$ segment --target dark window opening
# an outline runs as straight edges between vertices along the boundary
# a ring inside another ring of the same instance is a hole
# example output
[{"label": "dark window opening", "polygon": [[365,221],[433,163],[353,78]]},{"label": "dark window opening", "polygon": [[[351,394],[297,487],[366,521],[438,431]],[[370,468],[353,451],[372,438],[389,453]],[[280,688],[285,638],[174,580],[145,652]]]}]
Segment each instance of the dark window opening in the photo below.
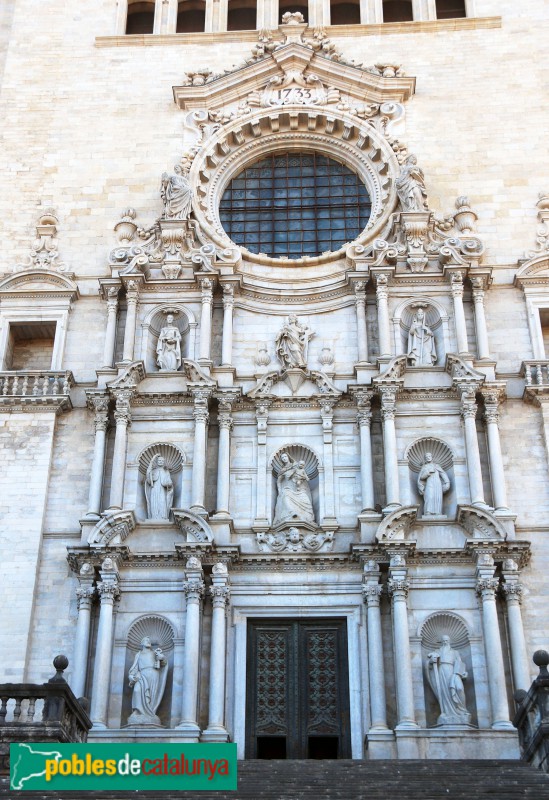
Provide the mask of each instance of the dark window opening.
[{"label": "dark window opening", "polygon": [[436,0],[436,13],[437,19],[465,18],[466,16],[465,0]]},{"label": "dark window opening", "polygon": [[259,736],[257,739],[257,759],[286,759],[286,737],[280,736]]},{"label": "dark window opening", "polygon": [[331,16],[330,20],[332,25],[360,24],[360,2],[337,2],[337,0],[332,0],[330,12]]},{"label": "dark window opening", "polygon": [[367,225],[371,211],[371,202],[366,188],[357,174],[341,163],[317,153],[282,153],[269,156],[245,169],[232,180],[225,191],[219,209],[221,223],[230,238],[237,244],[255,253],[262,253],[275,258],[313,256],[339,250],[345,243],[354,241]]},{"label": "dark window opening", "polygon": [[56,326],[55,322],[10,323],[7,349],[4,359],[4,369],[17,371],[34,370],[51,370],[51,365],[53,354]]},{"label": "dark window opening", "polygon": [[151,2],[137,2],[129,5],[128,9],[126,27],[126,34],[152,34],[154,29],[155,4]]},{"label": "dark window opening", "polygon": [[227,20],[227,31],[246,30],[256,30],[257,10],[255,0],[229,0]]},{"label": "dark window opening", "polygon": [[412,3],[408,0],[384,0],[383,5],[383,22],[394,22],[413,21],[413,10]]},{"label": "dark window opening", "polygon": [[338,759],[338,753],[339,737],[335,736],[310,736],[308,739],[308,759]]},{"label": "dark window opening", "polygon": [[305,22],[308,22],[308,5],[299,5],[291,0],[279,0],[279,11],[280,23],[282,20],[282,16],[287,12],[299,12],[303,15]]},{"label": "dark window opening", "polygon": [[205,28],[205,3],[201,0],[185,0],[184,2],[180,2],[178,6],[178,11],[176,33],[187,33],[204,32]]}]

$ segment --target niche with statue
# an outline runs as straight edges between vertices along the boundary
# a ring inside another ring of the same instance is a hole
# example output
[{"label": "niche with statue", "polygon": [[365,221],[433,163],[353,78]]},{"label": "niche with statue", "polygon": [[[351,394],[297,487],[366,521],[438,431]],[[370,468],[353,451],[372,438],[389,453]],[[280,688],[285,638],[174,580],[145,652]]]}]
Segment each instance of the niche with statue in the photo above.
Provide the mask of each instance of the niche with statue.
[{"label": "niche with statue", "polygon": [[444,364],[445,354],[444,334],[441,315],[435,306],[424,301],[418,301],[408,305],[402,312],[400,320],[401,352],[406,353],[408,366],[422,368],[435,366]]},{"label": "niche with statue", "polygon": [[181,501],[182,485],[182,469],[186,459],[184,452],[174,445],[169,443],[156,443],[145,448],[139,456],[139,479],[142,489],[139,495],[137,511],[137,516],[141,519],[156,521],[169,521],[171,508],[179,507]]},{"label": "niche with statue", "polygon": [[169,307],[156,310],[149,318],[145,326],[145,354],[144,359],[147,372],[173,373],[181,371],[183,358],[192,358],[194,354],[191,339],[191,323],[188,316],[180,309],[176,307]]},{"label": "niche with statue", "polygon": [[419,517],[425,520],[433,521],[446,519],[454,516],[456,505],[454,466],[454,459],[452,451],[445,442],[433,437],[427,437],[416,441],[408,448],[405,454],[410,470],[411,496],[415,498],[415,503],[420,506]]}]

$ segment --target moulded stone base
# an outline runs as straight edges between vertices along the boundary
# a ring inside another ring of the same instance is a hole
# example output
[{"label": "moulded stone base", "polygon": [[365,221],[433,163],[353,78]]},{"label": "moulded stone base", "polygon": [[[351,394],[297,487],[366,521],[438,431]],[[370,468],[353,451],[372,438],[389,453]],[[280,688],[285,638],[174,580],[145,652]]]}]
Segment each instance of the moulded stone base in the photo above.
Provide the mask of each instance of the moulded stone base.
[{"label": "moulded stone base", "polygon": [[199,726],[195,723],[187,722],[183,722],[176,726],[176,730],[179,735],[178,740],[185,743],[195,743],[199,742],[201,732]]},{"label": "moulded stone base", "polygon": [[[464,728],[460,730],[447,727],[441,728],[437,728],[409,730],[395,730],[398,758],[447,759],[519,759],[520,755],[517,732],[513,729],[509,730],[479,729]],[[409,755],[415,751],[416,755]]]},{"label": "moulded stone base", "polygon": [[224,743],[228,742],[230,738],[228,733],[224,727],[220,726],[206,729],[200,736],[200,742],[217,743]]},{"label": "moulded stone base", "polygon": [[367,758],[374,760],[394,759],[396,756],[396,748],[395,735],[393,731],[389,729],[372,729],[368,730],[367,739]]}]

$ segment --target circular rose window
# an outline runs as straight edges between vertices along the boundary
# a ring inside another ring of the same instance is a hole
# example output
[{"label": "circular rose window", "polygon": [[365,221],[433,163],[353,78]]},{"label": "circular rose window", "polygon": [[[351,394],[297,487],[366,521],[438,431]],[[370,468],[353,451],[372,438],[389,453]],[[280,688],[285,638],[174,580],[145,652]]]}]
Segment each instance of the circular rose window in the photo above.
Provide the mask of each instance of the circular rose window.
[{"label": "circular rose window", "polygon": [[317,153],[291,153],[273,154],[247,167],[230,182],[223,195],[219,208],[219,216],[224,229],[233,242],[257,254],[262,253],[274,258],[300,258],[339,250],[345,243],[354,241],[367,225],[371,211],[371,201],[365,186],[357,174],[341,163]]}]

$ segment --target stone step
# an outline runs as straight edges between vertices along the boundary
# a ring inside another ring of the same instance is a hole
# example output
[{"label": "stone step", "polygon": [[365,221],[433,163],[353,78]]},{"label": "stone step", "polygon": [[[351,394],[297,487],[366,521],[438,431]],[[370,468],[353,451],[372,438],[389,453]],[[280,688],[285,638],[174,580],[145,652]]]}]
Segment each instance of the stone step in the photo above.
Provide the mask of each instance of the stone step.
[{"label": "stone step", "polygon": [[188,798],[196,800],[393,800],[454,800],[549,800],[549,776],[517,761],[457,760],[359,761],[243,761],[239,762],[239,789],[235,792],[125,792],[103,791],[98,798],[93,792],[11,792],[7,778],[0,778],[0,797],[15,800],[15,796],[29,800],[122,800],[136,797],[154,800],[174,800]]}]

